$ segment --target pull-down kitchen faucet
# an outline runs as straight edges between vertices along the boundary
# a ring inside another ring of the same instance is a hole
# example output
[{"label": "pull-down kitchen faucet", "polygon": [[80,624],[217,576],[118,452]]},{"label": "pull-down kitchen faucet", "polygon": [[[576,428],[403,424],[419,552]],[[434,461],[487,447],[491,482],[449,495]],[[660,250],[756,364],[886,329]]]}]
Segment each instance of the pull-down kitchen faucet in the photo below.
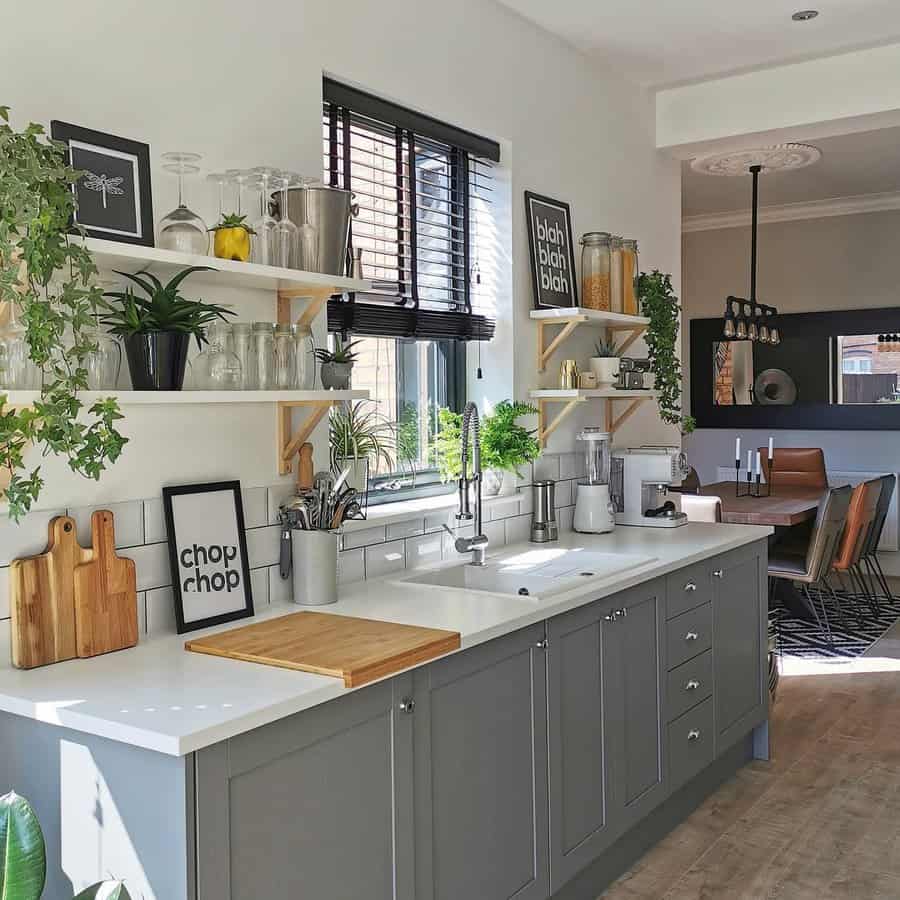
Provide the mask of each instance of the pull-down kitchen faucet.
[{"label": "pull-down kitchen faucet", "polygon": [[[472,520],[473,516],[470,506],[469,490],[471,485],[475,486],[474,536],[470,538],[458,537],[455,541],[455,549],[461,554],[472,553],[472,565],[484,567],[488,538],[482,532],[482,499],[481,486],[482,480],[479,413],[475,403],[470,401],[466,404],[463,414],[461,433],[461,473],[458,483],[459,511],[456,516],[457,521],[462,522]],[[472,476],[468,476],[469,448],[469,437],[470,427],[473,435]],[[453,534],[452,530],[445,524],[444,529]]]}]

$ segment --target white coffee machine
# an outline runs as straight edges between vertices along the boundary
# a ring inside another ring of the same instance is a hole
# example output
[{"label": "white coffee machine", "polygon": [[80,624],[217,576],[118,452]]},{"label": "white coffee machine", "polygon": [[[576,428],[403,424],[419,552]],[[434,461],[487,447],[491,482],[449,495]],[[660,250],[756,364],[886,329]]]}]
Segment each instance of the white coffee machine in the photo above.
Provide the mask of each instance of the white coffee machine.
[{"label": "white coffee machine", "polygon": [[614,452],[611,467],[611,491],[616,511],[615,518],[617,524],[669,528],[687,524],[687,516],[679,510],[677,504],[666,497],[669,486],[678,486],[689,471],[685,454],[679,447],[667,446],[644,446]]},{"label": "white coffee machine", "polygon": [[591,426],[585,428],[576,438],[584,444],[585,477],[578,482],[576,489],[576,501],[573,525],[575,531],[583,533],[604,533],[612,531],[616,525],[615,510],[611,500],[609,484],[610,456],[610,434],[597,427]]}]

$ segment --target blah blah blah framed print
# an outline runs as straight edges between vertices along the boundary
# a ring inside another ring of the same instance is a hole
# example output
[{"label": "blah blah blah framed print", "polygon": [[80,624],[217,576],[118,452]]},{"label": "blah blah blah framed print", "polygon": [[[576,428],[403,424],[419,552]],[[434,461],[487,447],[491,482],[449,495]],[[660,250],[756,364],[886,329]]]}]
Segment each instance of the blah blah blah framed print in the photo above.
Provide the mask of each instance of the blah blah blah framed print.
[{"label": "blah blah blah framed print", "polygon": [[169,547],[178,634],[225,623],[254,615],[240,485],[238,481],[163,487],[163,499]]},{"label": "blah blah blah framed print", "polygon": [[77,204],[74,220],[89,236],[145,246],[154,246],[149,145],[59,121],[51,121],[51,138],[67,144],[70,166],[82,173],[73,188]]},{"label": "blah blah blah framed print", "polygon": [[570,209],[567,203],[526,191],[525,200],[534,295],[535,308],[568,308],[577,306],[577,291],[575,275],[575,258],[572,234]]}]

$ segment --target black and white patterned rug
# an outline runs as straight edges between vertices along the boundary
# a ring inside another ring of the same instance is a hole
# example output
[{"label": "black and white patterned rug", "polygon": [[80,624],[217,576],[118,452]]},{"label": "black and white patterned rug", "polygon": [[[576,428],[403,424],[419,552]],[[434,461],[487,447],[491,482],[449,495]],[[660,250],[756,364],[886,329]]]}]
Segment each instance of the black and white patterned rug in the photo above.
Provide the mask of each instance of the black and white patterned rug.
[{"label": "black and white patterned rug", "polygon": [[856,618],[857,602],[854,597],[839,596],[844,614],[842,624],[837,606],[832,598],[826,597],[825,604],[832,633],[833,645],[829,646],[826,634],[815,622],[797,618],[781,606],[769,612],[770,627],[777,628],[777,651],[783,656],[806,659],[829,658],[854,658],[860,656],[880,638],[900,617],[900,599],[890,600],[883,596],[879,598],[880,615],[875,616],[866,601],[861,601],[862,623]]}]

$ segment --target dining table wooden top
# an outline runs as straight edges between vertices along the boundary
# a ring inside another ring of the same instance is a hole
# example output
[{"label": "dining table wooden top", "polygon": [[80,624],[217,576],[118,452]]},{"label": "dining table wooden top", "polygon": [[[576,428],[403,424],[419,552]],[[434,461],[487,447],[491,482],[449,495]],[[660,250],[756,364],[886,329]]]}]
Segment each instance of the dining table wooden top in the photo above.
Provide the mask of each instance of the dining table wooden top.
[{"label": "dining table wooden top", "polygon": [[788,487],[775,487],[771,495],[758,497],[748,496],[736,497],[734,480],[703,485],[700,493],[705,496],[719,496],[721,503],[722,522],[734,524],[766,525],[788,527],[814,518],[824,490],[816,488]]}]

